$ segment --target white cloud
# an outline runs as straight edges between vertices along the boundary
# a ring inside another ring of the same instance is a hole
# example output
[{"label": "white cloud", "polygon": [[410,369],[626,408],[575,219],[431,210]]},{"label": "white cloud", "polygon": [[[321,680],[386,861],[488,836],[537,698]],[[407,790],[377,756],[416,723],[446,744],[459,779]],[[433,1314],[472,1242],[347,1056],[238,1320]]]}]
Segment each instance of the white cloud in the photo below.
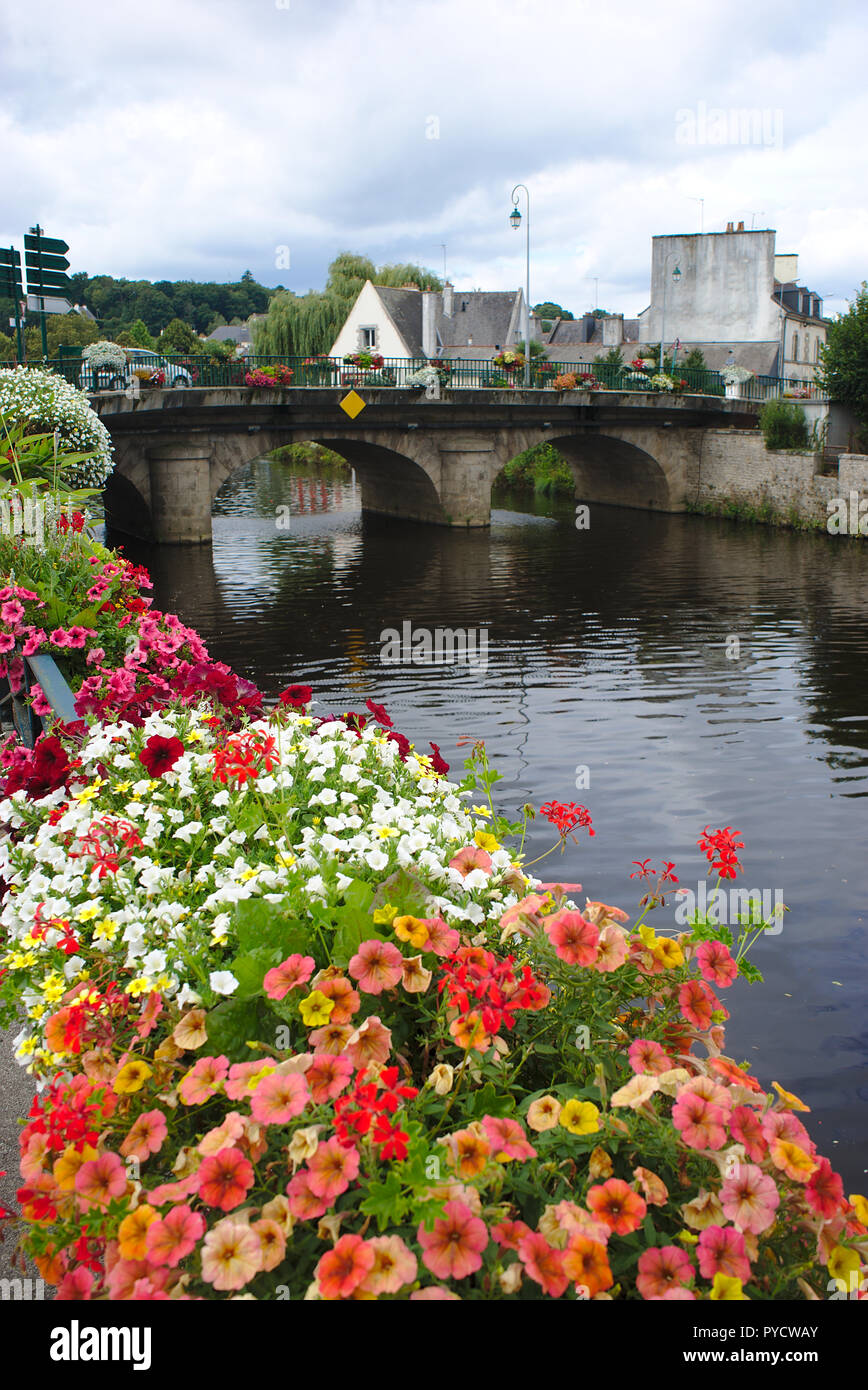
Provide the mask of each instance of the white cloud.
[{"label": "white cloud", "polygon": [[[439,269],[446,241],[448,267],[465,286],[508,287],[524,283],[524,235],[508,228],[509,190],[520,180],[531,187],[532,297],[559,299],[579,312],[593,303],[596,277],[601,306],[634,314],[646,304],[652,234],[698,229],[701,197],[706,230],[721,230],[730,219],[777,227],[779,249],[800,252],[800,276],[834,305],[864,278],[866,156],[860,139],[868,111],[863,79],[866,20],[857,0],[821,10],[801,0],[686,10],[682,3],[548,4],[520,0],[288,0],[150,0],[146,11],[92,3],[86,26],[65,0],[42,0],[39,25],[0,18],[5,113],[0,124],[5,196],[0,241],[16,241],[35,219],[70,243],[72,268],[147,278],[236,278],[248,265],[261,280],[303,290],[323,283],[328,262],[339,249],[356,249],[378,261],[416,259]],[[679,112],[760,111],[776,146],[679,142]],[[291,247],[291,270],[274,268],[277,245]]]}]

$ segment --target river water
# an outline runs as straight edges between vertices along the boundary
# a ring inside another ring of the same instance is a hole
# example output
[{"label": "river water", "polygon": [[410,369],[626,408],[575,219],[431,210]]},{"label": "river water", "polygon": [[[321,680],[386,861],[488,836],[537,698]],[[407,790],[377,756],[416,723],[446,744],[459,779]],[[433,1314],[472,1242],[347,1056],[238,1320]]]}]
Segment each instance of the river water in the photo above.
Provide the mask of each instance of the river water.
[{"label": "river water", "polygon": [[[588,896],[620,905],[634,917],[641,888],[628,878],[634,861],[673,859],[680,882],[697,893],[707,865],[695,842],[705,826],[735,826],[744,842],[742,886],[779,895],[789,909],[779,934],[766,936],[752,952],[766,982],[728,990],[727,1053],[751,1064],[765,1086],[776,1080],[811,1106],[811,1134],[845,1178],[845,1191],[866,1191],[868,1112],[868,934],[868,699],[868,592],[865,548],[843,538],[794,534],[718,520],[592,506],[588,530],[576,529],[573,504],[496,494],[490,531],[462,532],[361,517],[359,492],[348,476],[259,460],[227,482],[215,505],[213,550],[125,546],[126,553],[150,566],[157,604],[199,629],[212,653],[274,694],[292,681],[311,684],[322,712],[362,709],[369,696],[385,704],[397,727],[425,750],[433,739],[459,779],[467,750],[458,740],[482,738],[502,776],[499,799],[510,816],[525,802],[576,801],[590,808],[596,833],[539,866],[541,877],[581,882]],[[460,628],[487,632],[487,664],[420,665],[383,663],[384,630]],[[529,834],[530,858],[548,848],[556,832],[538,818]],[[651,914],[657,929],[676,928],[673,907]]]}]

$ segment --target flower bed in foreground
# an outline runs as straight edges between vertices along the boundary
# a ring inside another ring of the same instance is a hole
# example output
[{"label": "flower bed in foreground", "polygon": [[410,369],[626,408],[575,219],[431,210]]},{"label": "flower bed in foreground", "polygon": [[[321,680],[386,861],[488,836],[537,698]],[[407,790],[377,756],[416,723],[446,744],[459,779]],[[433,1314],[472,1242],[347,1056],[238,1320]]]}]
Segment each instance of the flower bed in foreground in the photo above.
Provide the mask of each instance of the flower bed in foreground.
[{"label": "flower bed in foreground", "polygon": [[[17,1056],[43,1083],[21,1134],[22,1206],[29,1250],[61,1299],[578,1299],[812,1299],[858,1286],[868,1245],[868,1202],[844,1188],[805,1130],[797,1097],[763,1086],[724,1052],[722,994],[746,965],[746,941],[704,921],[673,938],[603,902],[576,903],[580,884],[544,884],[530,875],[489,798],[495,777],[477,745],[461,787],[448,781],[437,749],[419,756],[372,701],[368,716],[312,717],[308,688],[294,687],[266,719],[206,697],[206,653],[201,701],[150,708],[177,695],[171,688],[134,703],[121,682],[125,719],[111,713],[108,675],[99,684],[99,722],[56,732],[31,754],[10,755],[0,872],[4,881],[2,987],[7,1019],[25,1009]],[[712,872],[735,876],[740,845],[729,830],[702,834]],[[563,837],[590,820],[581,807],[544,808]],[[642,917],[676,879],[666,864]]]}]

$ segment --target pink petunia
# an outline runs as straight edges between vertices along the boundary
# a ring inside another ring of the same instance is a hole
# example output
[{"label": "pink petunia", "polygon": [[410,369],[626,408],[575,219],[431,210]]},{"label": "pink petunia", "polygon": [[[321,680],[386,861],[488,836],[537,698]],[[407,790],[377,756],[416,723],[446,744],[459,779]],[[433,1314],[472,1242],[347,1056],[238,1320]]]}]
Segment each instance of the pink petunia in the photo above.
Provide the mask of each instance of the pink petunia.
[{"label": "pink petunia", "polygon": [[445,957],[455,952],[460,944],[460,936],[457,930],[449,927],[441,916],[425,919],[420,919],[428,929],[428,939],[426,950],[431,951],[441,957]]},{"label": "pink petunia", "polygon": [[587,966],[592,965],[596,958],[599,940],[599,929],[588,921],[577,911],[563,909],[547,919],[544,925],[546,933],[554,946],[559,958],[572,965]]},{"label": "pink petunia", "polygon": [[266,1125],[287,1123],[303,1111],[310,1098],[310,1094],[305,1076],[298,1073],[275,1073],[264,1078],[257,1086],[251,1102],[251,1110],[255,1119]]},{"label": "pink petunia", "polygon": [[662,1299],[671,1291],[689,1284],[693,1278],[694,1270],[686,1251],[677,1246],[669,1245],[645,1250],[639,1259],[636,1287],[644,1300]]},{"label": "pink petunia", "polygon": [[449,867],[457,871],[464,878],[473,871],[478,869],[489,876],[493,868],[490,854],[483,849],[475,846],[464,846],[449,862]]},{"label": "pink petunia", "polygon": [[638,1038],[630,1046],[628,1050],[628,1059],[633,1070],[637,1075],[648,1074],[659,1075],[674,1067],[674,1063],[660,1044],[650,1039]]},{"label": "pink petunia", "polygon": [[293,954],[280,964],[267,972],[263,982],[264,992],[271,999],[282,1000],[289,991],[304,986],[311,977],[315,968],[315,962],[312,957]]},{"label": "pink petunia", "polygon": [[717,1273],[739,1279],[744,1285],[750,1279],[750,1265],[746,1253],[744,1236],[733,1228],[710,1225],[700,1233],[697,1248],[700,1271],[704,1279],[712,1280]]},{"label": "pink petunia", "polygon": [[463,1279],[478,1270],[482,1264],[482,1254],[489,1241],[488,1232],[484,1222],[473,1214],[470,1208],[462,1201],[450,1201],[444,1204],[442,1216],[436,1219],[431,1231],[426,1231],[424,1223],[420,1223],[417,1232],[417,1239],[423,1251],[422,1259],[424,1264],[437,1279]]},{"label": "pink petunia", "polygon": [[810,1208],[827,1221],[834,1217],[844,1206],[844,1194],[842,1178],[832,1169],[828,1158],[819,1158],[819,1166],[810,1178],[805,1188],[805,1199]]},{"label": "pink petunia", "polygon": [[310,1187],[311,1173],[305,1169],[295,1175],[287,1185],[286,1190],[292,1215],[299,1220],[316,1220],[327,1211],[330,1203],[314,1193]]},{"label": "pink petunia", "polygon": [[734,1108],[729,1123],[731,1133],[734,1140],[743,1145],[748,1157],[755,1162],[760,1162],[768,1152],[768,1143],[761,1118],[753,1108],[744,1105]]},{"label": "pink petunia", "polygon": [[345,1053],[356,1070],[361,1070],[368,1066],[381,1066],[388,1060],[391,1049],[391,1030],[386,1027],[377,1015],[370,1015],[350,1036],[345,1046]]},{"label": "pink petunia", "polygon": [[706,986],[696,979],[683,982],[679,989],[678,998],[679,1006],[683,1017],[701,1031],[706,1031],[712,1024],[712,1012],[714,1007],[713,996]]},{"label": "pink petunia", "polygon": [[325,1053],[316,1053],[305,1075],[312,1099],[316,1105],[324,1104],[338,1096],[346,1088],[353,1073],[353,1064],[347,1056]]},{"label": "pink petunia", "polygon": [[391,943],[372,938],[363,942],[358,951],[349,962],[348,971],[358,983],[361,990],[376,996],[400,983],[403,975],[403,957],[401,952]]},{"label": "pink petunia", "polygon": [[496,1161],[512,1159],[523,1161],[537,1156],[537,1151],[529,1142],[520,1123],[509,1117],[484,1116],[481,1121],[491,1147],[491,1152]]},{"label": "pink petunia", "polygon": [[691,1091],[682,1090],[672,1110],[672,1121],[687,1145],[695,1150],[720,1149],[726,1141],[726,1132],[724,1126],[726,1116],[722,1108]]},{"label": "pink petunia", "polygon": [[564,1272],[564,1257],[562,1251],[551,1246],[542,1234],[531,1231],[519,1244],[518,1251],[521,1262],[530,1278],[540,1285],[547,1297],[558,1298],[564,1293],[570,1282],[569,1276]]},{"label": "pink petunia", "polygon": [[310,1191],[316,1196],[330,1203],[338,1196],[345,1192],[358,1175],[360,1163],[359,1155],[355,1147],[345,1148],[336,1137],[320,1145],[308,1161]]},{"label": "pink petunia", "polygon": [[773,1224],[780,1199],[777,1187],[773,1179],[754,1164],[739,1164],[736,1173],[723,1182],[719,1195],[724,1214],[740,1231],[749,1231],[757,1236]]},{"label": "pink petunia", "polygon": [[185,1204],[176,1207],[163,1218],[151,1222],[146,1232],[147,1258],[153,1264],[174,1267],[194,1249],[206,1230],[205,1219]]},{"label": "pink petunia", "polygon": [[186,1105],[199,1105],[204,1103],[215,1094],[226,1077],[229,1065],[227,1056],[200,1058],[181,1080],[177,1090]]},{"label": "pink petunia", "polygon": [[709,940],[701,942],[695,954],[703,978],[721,988],[725,988],[731,985],[738,975],[738,967],[726,945],[720,941]]},{"label": "pink petunia", "polygon": [[126,1157],[130,1157],[143,1161],[150,1155],[158,1152],[166,1138],[167,1132],[166,1116],[160,1110],[152,1110],[139,1115],[120,1146],[120,1152]]}]

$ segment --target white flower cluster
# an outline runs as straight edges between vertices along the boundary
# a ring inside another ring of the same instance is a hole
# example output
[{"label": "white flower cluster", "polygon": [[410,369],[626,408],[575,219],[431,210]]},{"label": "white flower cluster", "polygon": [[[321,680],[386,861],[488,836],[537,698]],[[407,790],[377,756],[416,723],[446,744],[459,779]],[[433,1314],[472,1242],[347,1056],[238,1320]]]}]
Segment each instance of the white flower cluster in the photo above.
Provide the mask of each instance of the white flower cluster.
[{"label": "white flower cluster", "polygon": [[84,347],[82,355],[91,367],[96,369],[109,368],[116,371],[124,371],[127,364],[126,351],[119,345],[109,341],[102,340]]},{"label": "white flower cluster", "polygon": [[111,439],[107,429],[90,406],[87,396],[56,373],[40,368],[17,366],[11,369],[0,369],[0,415],[10,423],[26,423],[30,433],[57,433],[60,447],[76,452],[93,453],[94,457],[66,471],[65,480],[69,487],[102,487],[113,468]]},{"label": "white flower cluster", "polygon": [[438,382],[441,377],[437,368],[430,366],[426,366],[419,369],[406,378],[406,385],[410,387],[427,387],[429,384]]},{"label": "white flower cluster", "polygon": [[663,373],[656,373],[651,378],[650,383],[653,388],[662,391],[671,392],[674,388],[674,382],[671,376]]},{"label": "white flower cluster", "polygon": [[[7,946],[0,959],[28,1016],[17,1055],[24,1064],[40,1053],[40,1024],[56,1009],[65,992],[89,975],[84,955],[57,950],[66,923],[92,962],[94,951],[114,959],[116,973],[133,972],[125,988],[134,996],[158,990],[183,1004],[233,992],[234,906],[253,897],[289,906],[298,919],[337,905],[354,878],[378,886],[402,869],[425,895],[427,915],[440,914],[451,926],[494,924],[517,899],[511,852],[490,843],[490,871],[475,867],[463,875],[448,863],[464,846],[473,846],[478,824],[463,810],[460,788],[433,773],[430,758],[411,752],[402,764],[396,743],[371,723],[358,735],[337,720],[314,729],[311,717],[293,712],[274,721],[257,721],[237,738],[274,739],[274,765],[247,784],[215,781],[215,739],[202,709],[151,715],[140,730],[126,725],[95,725],[78,754],[88,785],[68,795],[62,788],[35,802],[19,792],[0,803],[0,819],[17,833],[0,844],[0,875],[10,887],[0,919]],[[119,820],[134,828],[136,841],[112,868],[100,863],[88,847]],[[185,750],[163,776],[151,779],[138,756],[152,737],[180,740]],[[34,922],[55,922],[43,934]]]}]

